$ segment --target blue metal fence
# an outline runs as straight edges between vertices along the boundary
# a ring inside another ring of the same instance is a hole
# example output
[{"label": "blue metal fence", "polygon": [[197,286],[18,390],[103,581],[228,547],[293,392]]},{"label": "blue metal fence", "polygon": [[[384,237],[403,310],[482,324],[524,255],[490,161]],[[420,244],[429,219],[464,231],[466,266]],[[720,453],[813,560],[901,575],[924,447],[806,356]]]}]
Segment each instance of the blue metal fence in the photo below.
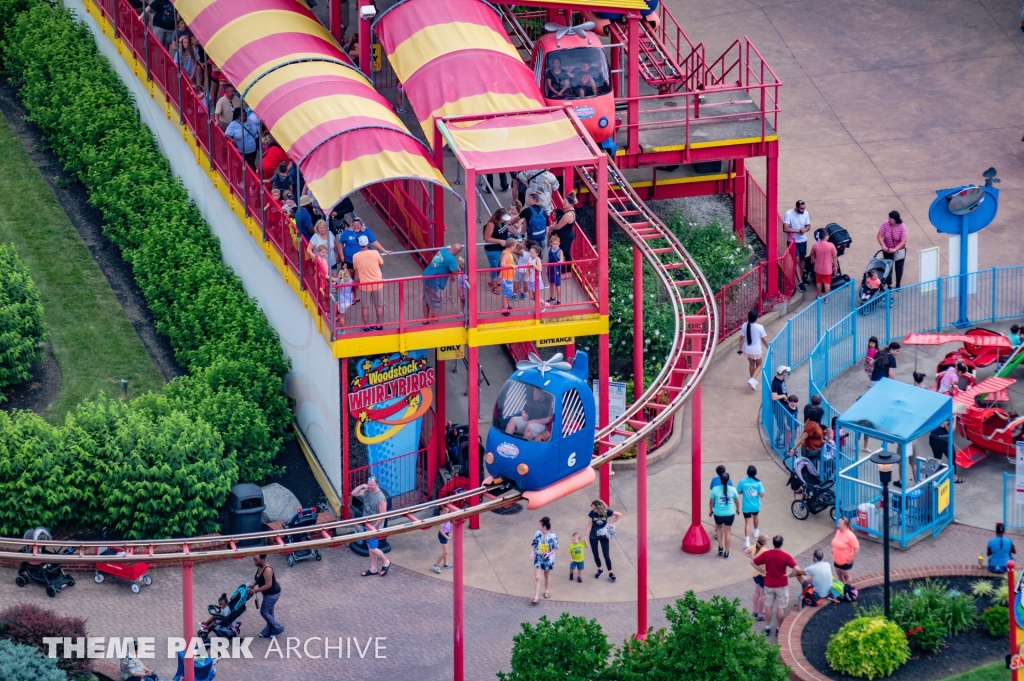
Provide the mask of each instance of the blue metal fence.
[{"label": "blue metal fence", "polygon": [[1004,471],[1003,478],[1003,523],[1008,528],[1024,529],[1024,504],[1018,503],[1016,496],[1016,474]]},{"label": "blue metal fence", "polygon": [[[881,345],[913,333],[938,332],[954,325],[958,318],[958,301],[960,276],[969,277],[968,309],[971,322],[980,323],[1024,316],[1024,266],[993,269],[916,284],[893,290],[865,304],[860,299],[859,287],[854,281],[819,299],[792,317],[769,344],[762,371],[762,423],[773,449],[788,464],[793,440],[803,428],[800,422],[771,399],[770,385],[775,367],[781,363],[796,368],[808,361],[809,395],[820,394],[833,378],[865,358],[868,338],[875,336]],[[941,514],[937,512],[933,477],[914,486],[922,492],[914,500],[915,518],[928,517],[939,530],[952,519],[952,505]],[[837,515],[849,512],[848,505],[858,500],[852,489],[837,480],[837,496],[844,508],[837,508]],[[841,469],[859,466],[855,441],[851,450],[845,448],[835,459]],[[905,542],[925,530],[912,519],[909,527],[900,526]],[[826,425],[839,413],[823,397],[822,405],[826,413]],[[835,477],[836,465],[822,465]],[[933,485],[926,494],[924,483]],[[870,496],[869,490],[856,494]]]}]

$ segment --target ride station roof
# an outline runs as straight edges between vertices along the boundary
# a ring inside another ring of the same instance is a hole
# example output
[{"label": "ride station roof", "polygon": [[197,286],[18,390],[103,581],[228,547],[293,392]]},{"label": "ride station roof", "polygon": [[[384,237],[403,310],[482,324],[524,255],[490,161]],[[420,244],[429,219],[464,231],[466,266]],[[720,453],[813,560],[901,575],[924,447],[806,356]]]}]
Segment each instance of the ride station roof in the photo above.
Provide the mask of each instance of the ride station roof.
[{"label": "ride station roof", "polygon": [[846,410],[838,420],[839,425],[864,433],[873,438],[889,442],[905,444],[933,430],[953,416],[952,399],[947,395],[927,390],[887,378],[883,378]]},{"label": "ride station roof", "polygon": [[317,202],[327,211],[350,193],[366,185],[393,179],[418,179],[451,188],[431,161],[428,148],[405,127],[389,104],[353,64],[309,9],[294,0],[176,0],[174,5],[228,81],[236,85],[246,104],[254,110],[290,158],[297,163]]},{"label": "ride station roof", "polygon": [[464,168],[480,172],[499,172],[526,168],[559,167],[592,164],[601,156],[600,150],[586,132],[584,127],[570,110],[561,108],[548,108],[536,110],[439,119],[438,124],[442,135]]},{"label": "ride station roof", "polygon": [[518,111],[544,107],[544,101],[532,71],[523,61],[504,30],[501,17],[493,7],[481,0],[403,0],[378,16],[374,24],[374,29],[430,144],[434,143],[434,118],[446,118],[497,111]]}]

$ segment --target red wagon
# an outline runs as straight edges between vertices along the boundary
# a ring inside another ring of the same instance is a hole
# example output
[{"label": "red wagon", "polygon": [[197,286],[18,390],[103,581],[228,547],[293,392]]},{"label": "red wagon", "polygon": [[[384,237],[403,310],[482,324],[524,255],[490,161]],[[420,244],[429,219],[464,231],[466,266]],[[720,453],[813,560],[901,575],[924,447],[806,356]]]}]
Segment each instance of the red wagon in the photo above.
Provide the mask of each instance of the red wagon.
[{"label": "red wagon", "polygon": [[[129,582],[132,592],[138,594],[141,590],[141,585],[148,586],[152,584],[152,579],[149,574],[149,564],[145,562],[135,563],[99,563],[95,565],[96,571],[93,577],[96,583],[103,583],[107,575],[119,578]],[[97,555],[118,555],[116,549],[109,548],[105,549],[101,547],[97,551]]]}]

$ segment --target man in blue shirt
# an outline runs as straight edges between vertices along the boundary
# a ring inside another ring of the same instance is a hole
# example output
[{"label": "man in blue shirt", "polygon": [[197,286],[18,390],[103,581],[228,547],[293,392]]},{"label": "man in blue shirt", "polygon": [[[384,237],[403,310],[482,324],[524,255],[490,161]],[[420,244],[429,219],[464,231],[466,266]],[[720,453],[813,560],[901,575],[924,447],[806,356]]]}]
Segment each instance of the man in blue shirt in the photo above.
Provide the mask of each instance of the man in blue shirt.
[{"label": "man in blue shirt", "polygon": [[303,195],[299,200],[299,207],[295,213],[295,218],[296,226],[300,234],[308,240],[312,239],[313,233],[312,206],[312,198],[307,195]]},{"label": "man in blue shirt", "polygon": [[232,139],[248,165],[254,168],[257,158],[257,148],[261,123],[255,112],[244,107],[234,111],[232,122],[225,128],[225,135]]},{"label": "man in blue shirt", "polygon": [[434,277],[423,279],[423,296],[424,318],[428,320],[438,317],[443,301],[443,294],[450,277],[436,275],[449,275],[458,272],[458,257],[462,250],[462,244],[455,243],[445,249],[441,249],[437,252],[423,272],[423,277]]},{"label": "man in blue shirt", "polygon": [[390,251],[388,251],[382,247],[371,230],[365,226],[360,217],[353,217],[352,224],[339,235],[338,240],[343,248],[345,264],[352,271],[352,257],[359,252],[358,238],[361,236],[367,236],[369,247],[375,249],[381,253],[390,255]]},{"label": "man in blue shirt", "polygon": [[1007,564],[1012,554],[1015,554],[1015,548],[1012,542],[1004,536],[1006,526],[1002,523],[996,523],[996,536],[988,542],[987,546],[988,562],[988,571],[995,573],[1007,573]]}]

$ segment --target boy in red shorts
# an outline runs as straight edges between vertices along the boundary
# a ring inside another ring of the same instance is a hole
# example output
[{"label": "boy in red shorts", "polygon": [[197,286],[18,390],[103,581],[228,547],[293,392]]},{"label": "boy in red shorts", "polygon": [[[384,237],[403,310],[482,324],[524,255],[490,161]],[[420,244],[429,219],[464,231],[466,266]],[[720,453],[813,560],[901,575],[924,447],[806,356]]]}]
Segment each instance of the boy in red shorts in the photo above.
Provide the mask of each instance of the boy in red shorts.
[{"label": "boy in red shorts", "polygon": [[830,292],[833,273],[838,269],[838,260],[837,250],[834,245],[830,243],[826,230],[822,229],[818,231],[818,239],[812,248],[810,255],[814,270],[818,298]]}]

